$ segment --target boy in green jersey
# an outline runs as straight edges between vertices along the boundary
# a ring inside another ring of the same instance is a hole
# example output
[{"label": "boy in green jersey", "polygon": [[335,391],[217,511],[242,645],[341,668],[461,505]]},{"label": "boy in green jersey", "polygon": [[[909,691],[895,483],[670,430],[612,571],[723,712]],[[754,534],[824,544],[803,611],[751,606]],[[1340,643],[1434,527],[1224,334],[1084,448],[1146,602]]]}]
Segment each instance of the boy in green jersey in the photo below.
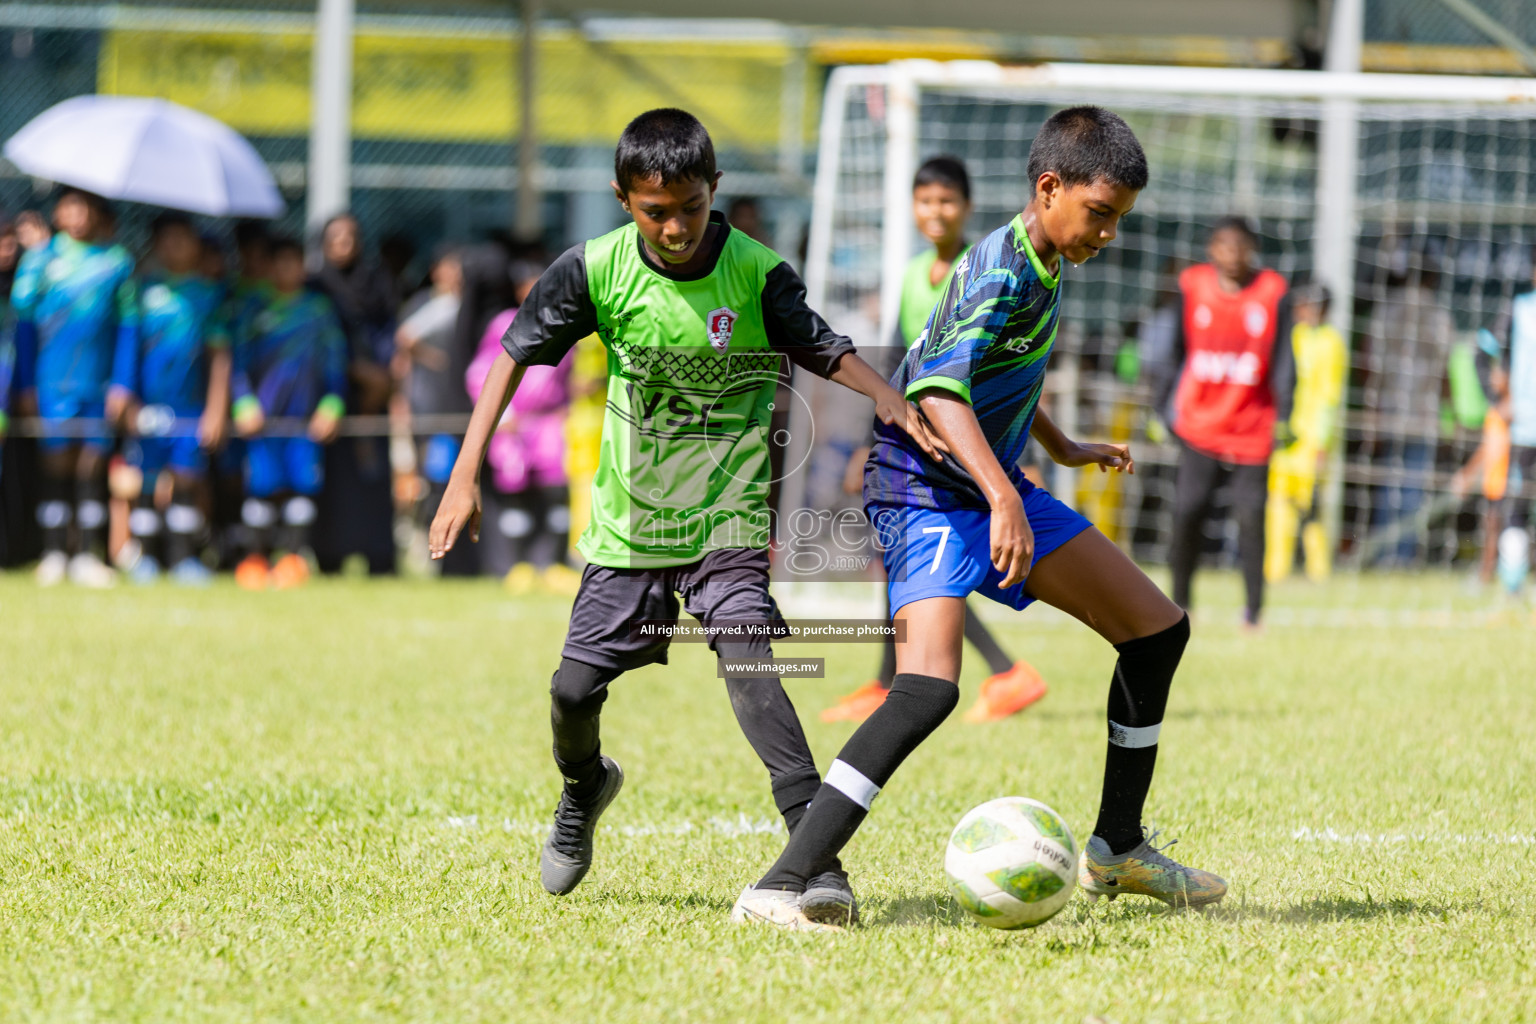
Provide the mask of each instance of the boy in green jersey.
[{"label": "boy in green jersey", "polygon": [[[971,248],[964,235],[973,208],[970,177],[963,160],[949,154],[926,159],[914,176],[912,193],[914,223],[932,246],[910,260],[903,275],[896,342],[897,361],[922,338],[932,312],[950,283],[955,266]],[[981,685],[976,702],[965,715],[967,722],[998,721],[1022,710],[1045,695],[1048,686],[1035,668],[1025,660],[1013,661],[978,617],[968,611],[965,620],[965,638],[988,665],[990,675]],[[822,712],[821,721],[864,721],[884,702],[894,678],[897,657],[894,638],[885,638],[877,677]],[[861,494],[865,463],[872,449],[868,443],[852,452],[844,477],[844,491],[850,494]],[[890,619],[888,602],[883,618]],[[894,373],[895,363],[885,368]]]},{"label": "boy in green jersey", "polygon": [[[481,512],[478,476],[487,445],[527,365],[556,365],[580,338],[597,332],[608,351],[609,388],[599,465],[593,481],[591,521],[577,547],[589,562],[573,607],[563,657],[551,686],[555,761],[566,783],[541,858],[542,884],[554,895],[573,890],[590,867],[594,826],[623,783],[620,766],[599,751],[599,713],[610,683],[626,670],[666,660],[668,636],[653,626],[677,618],[680,603],[708,629],[740,628],[741,635],[711,635],[710,645],[721,659],[771,657],[770,637],[784,628],[769,591],[769,452],[766,435],[782,357],[874,399],[879,419],[909,431],[924,450],[939,455],[914,409],[805,303],[804,284],[784,260],[709,211],[719,175],[709,134],[691,114],[659,108],[631,121],[617,145],[615,193],[633,223],[564,252],[537,283],[503,340],[505,350],[490,370],[429,537],[432,557],[441,558],[466,526],[475,537]],[[820,780],[798,720],[776,674],[726,678],[731,703],[745,734],[769,771],[776,803],[792,833]],[[850,914],[854,901],[845,876],[835,864],[809,887]]]}]

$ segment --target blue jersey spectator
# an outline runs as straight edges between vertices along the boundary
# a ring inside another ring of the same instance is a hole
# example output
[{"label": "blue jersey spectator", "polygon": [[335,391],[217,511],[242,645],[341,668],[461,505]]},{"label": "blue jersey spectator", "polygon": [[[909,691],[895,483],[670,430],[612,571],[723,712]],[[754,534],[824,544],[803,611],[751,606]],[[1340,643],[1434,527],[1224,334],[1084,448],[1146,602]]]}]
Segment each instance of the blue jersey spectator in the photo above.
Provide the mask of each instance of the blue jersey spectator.
[{"label": "blue jersey spectator", "polygon": [[[70,421],[116,419],[125,408],[130,393],[125,383],[131,374],[136,351],[137,304],[131,255],[110,241],[111,210],[104,199],[76,190],[65,190],[53,211],[59,232],[45,245],[24,255],[18,268],[11,299],[16,319],[17,388],[33,392],[45,428],[58,428],[43,438],[42,499],[37,507],[45,554],[38,571],[39,582],[50,586],[68,577],[86,586],[110,586],[115,578],[102,559],[107,518],[105,469],[106,431],[82,431],[65,427]],[[75,557],[68,558],[71,522],[75,527]]]},{"label": "blue jersey spectator", "polygon": [[[331,301],[306,288],[302,248],[292,239],[278,239],[271,244],[271,296],[267,303],[240,323],[234,346],[233,406],[237,430],[248,439],[246,458],[247,497],[241,516],[253,534],[252,552],[237,569],[237,582],[250,588],[298,585],[309,575],[302,552],[308,545],[324,474],[321,446],[335,438],[344,406],[346,383],[346,341]],[[309,417],[304,436],[261,436],[267,417]],[[270,572],[267,561],[279,515],[284,529],[278,544],[287,554]]]},{"label": "blue jersey spectator", "polygon": [[[137,582],[150,582],[165,564],[179,583],[206,584],[211,573],[194,555],[205,524],[200,494],[207,471],[207,452],[222,443],[227,413],[230,371],[229,334],[224,320],[225,288],[197,274],[204,247],[189,217],[167,213],[156,220],[153,230],[153,255],[160,269],[144,280],[140,289],[138,353],[125,384],[144,408],[136,417],[139,436],[129,444],[129,458],[142,474],[142,489],[129,525],[141,551],[130,572]],[[168,470],[171,476],[170,500],[162,516],[156,497],[158,480]]]}]

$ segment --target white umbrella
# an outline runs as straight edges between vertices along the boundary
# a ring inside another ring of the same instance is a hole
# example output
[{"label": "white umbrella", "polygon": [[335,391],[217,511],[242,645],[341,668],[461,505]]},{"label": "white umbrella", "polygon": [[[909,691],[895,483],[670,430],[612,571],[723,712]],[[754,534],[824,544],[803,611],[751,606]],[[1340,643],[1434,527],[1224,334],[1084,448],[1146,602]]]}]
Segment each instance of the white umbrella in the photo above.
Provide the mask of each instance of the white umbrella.
[{"label": "white umbrella", "polygon": [[162,99],[90,95],[65,100],[34,118],[4,144],[4,156],[27,174],[94,192],[108,198],[144,203],[215,216],[275,217],[286,209],[269,170],[249,142],[230,127],[213,118]]}]

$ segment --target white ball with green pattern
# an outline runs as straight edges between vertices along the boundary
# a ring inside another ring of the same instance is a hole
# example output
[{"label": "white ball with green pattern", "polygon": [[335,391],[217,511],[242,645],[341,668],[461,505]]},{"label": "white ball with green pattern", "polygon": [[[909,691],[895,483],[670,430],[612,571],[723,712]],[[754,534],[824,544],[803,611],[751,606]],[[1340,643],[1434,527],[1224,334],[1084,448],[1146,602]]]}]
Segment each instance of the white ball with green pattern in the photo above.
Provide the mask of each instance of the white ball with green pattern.
[{"label": "white ball with green pattern", "polygon": [[946,851],[945,872],[955,898],[977,923],[1000,929],[1035,927],[1052,917],[1069,901],[1076,884],[1078,847],[1069,827],[1053,809],[1038,801],[1021,797],[1004,797],[987,802],[967,812],[953,831]]}]

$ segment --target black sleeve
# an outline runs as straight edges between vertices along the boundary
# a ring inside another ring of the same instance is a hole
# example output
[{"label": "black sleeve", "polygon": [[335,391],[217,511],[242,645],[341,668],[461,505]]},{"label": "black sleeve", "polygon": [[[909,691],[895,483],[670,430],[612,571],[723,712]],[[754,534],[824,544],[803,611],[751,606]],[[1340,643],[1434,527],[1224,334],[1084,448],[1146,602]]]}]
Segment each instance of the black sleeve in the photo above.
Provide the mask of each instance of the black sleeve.
[{"label": "black sleeve", "polygon": [[1284,423],[1289,422],[1293,410],[1296,384],[1296,371],[1292,335],[1293,325],[1292,304],[1288,294],[1278,304],[1276,312],[1276,333],[1269,371],[1269,381],[1276,410],[1277,422]]},{"label": "black sleeve", "polygon": [[589,293],[584,255],[584,242],[564,252],[536,282],[502,340],[503,349],[520,365],[557,365],[579,340],[595,332],[598,325],[596,310]]},{"label": "black sleeve", "polygon": [[788,263],[781,262],[767,274],[761,298],[765,330],[771,347],[788,355],[794,363],[824,378],[830,377],[843,356],[855,350],[849,339],[834,332],[820,316],[807,306],[804,282]]},{"label": "black sleeve", "polygon": [[1158,376],[1154,383],[1153,413],[1159,417],[1172,417],[1170,405],[1183,372],[1186,353],[1184,301],[1182,292],[1173,304],[1174,321],[1171,344],[1166,358],[1157,369]]}]

